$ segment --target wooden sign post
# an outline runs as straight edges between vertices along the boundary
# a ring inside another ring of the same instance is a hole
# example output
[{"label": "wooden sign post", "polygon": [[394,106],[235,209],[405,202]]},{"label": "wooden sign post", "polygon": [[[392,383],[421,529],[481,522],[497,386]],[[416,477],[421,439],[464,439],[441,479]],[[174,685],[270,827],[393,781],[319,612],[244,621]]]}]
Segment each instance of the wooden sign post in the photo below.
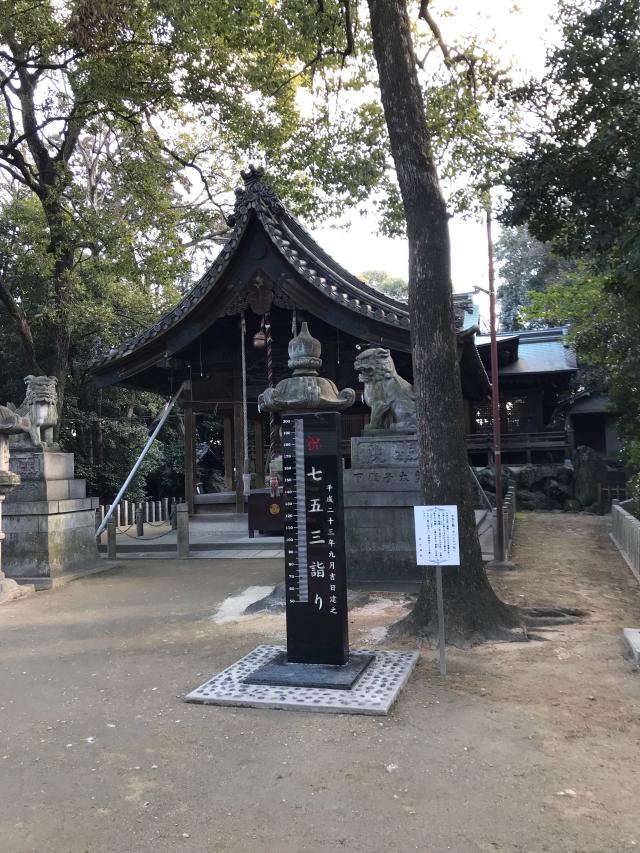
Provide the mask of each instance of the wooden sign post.
[{"label": "wooden sign post", "polygon": [[442,576],[442,566],[460,566],[457,505],[430,506],[414,506],[414,512],[417,565],[436,566],[436,587],[439,633],[439,658],[441,675],[446,676],[445,633]]}]

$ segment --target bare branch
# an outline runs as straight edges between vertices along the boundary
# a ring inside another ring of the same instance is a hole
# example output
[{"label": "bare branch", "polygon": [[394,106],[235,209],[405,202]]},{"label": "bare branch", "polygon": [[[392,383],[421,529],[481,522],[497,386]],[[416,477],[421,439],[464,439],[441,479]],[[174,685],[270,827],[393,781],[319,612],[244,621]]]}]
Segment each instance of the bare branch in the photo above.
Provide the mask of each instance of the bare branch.
[{"label": "bare branch", "polygon": [[[419,17],[426,22],[442,55],[445,65],[450,72],[455,73],[457,64],[462,61],[466,66],[466,70],[465,75],[472,89],[475,97],[477,88],[475,71],[476,61],[475,56],[460,52],[452,54],[444,38],[437,22],[429,10],[429,4],[430,0],[421,0],[420,4]],[[428,51],[422,61],[417,61],[418,66],[422,68],[430,51]]]},{"label": "bare branch", "polygon": [[426,22],[442,54],[445,64],[450,71],[453,67],[453,64],[449,48],[445,41],[439,26],[429,10],[429,0],[421,0],[420,6],[419,17]]}]

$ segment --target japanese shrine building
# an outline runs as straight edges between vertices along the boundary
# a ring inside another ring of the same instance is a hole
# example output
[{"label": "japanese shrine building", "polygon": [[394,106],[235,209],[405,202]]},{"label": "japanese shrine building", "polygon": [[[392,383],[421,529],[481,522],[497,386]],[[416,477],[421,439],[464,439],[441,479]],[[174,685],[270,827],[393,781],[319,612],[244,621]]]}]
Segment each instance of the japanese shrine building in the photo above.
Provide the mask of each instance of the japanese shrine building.
[{"label": "japanese shrine building", "polygon": [[[295,217],[291,215],[254,168],[243,175],[245,185],[237,190],[230,236],[212,265],[183,300],[144,332],[106,353],[93,364],[90,374],[98,387],[124,385],[170,395],[187,379],[192,385],[180,400],[185,420],[185,495],[191,513],[226,499],[221,495],[196,494],[196,416],[211,413],[222,414],[224,429],[224,487],[237,510],[244,509],[241,476],[245,456],[250,459],[256,488],[263,486],[270,419],[257,411],[257,396],[268,386],[269,367],[274,384],[287,375],[287,345],[303,319],[322,344],[323,374],[339,386],[361,390],[352,364],[360,350],[370,345],[389,347],[399,373],[412,382],[408,307],[365,284],[325,253]],[[488,400],[491,385],[476,346],[471,299],[465,294],[454,296],[462,390],[469,414]],[[349,455],[349,437],[360,434],[369,414],[359,395],[356,404],[343,415],[344,454]],[[245,454],[243,388],[246,384],[248,450]]]},{"label": "japanese shrine building", "polygon": [[[502,459],[504,464],[511,465],[560,461],[570,456],[574,441],[572,433],[566,420],[568,402],[574,378],[578,369],[574,351],[567,345],[567,328],[556,328],[510,332],[498,335],[498,350],[502,443]],[[467,441],[470,463],[477,466],[489,464],[492,459],[492,428],[491,405],[489,401],[482,401],[468,406]],[[488,371],[490,363],[490,337],[477,335],[476,342],[482,360]]]}]

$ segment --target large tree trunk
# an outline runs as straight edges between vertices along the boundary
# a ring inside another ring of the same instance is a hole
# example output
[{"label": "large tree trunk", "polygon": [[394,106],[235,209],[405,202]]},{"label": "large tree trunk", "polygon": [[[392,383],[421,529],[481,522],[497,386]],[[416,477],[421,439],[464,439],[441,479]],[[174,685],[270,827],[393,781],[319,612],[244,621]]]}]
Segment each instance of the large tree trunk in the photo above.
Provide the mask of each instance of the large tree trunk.
[{"label": "large tree trunk", "polygon": [[[450,269],[450,249],[447,211],[439,183],[428,134],[405,0],[369,0],[374,50],[379,73],[381,96],[406,217],[409,248],[409,303],[413,367],[418,413],[418,437],[422,491],[426,504],[453,504],[458,505],[460,537],[461,567],[443,569],[447,642],[462,645],[507,635],[520,620],[518,610],[502,603],[492,590],[484,570],[475,522],[463,424],[463,405],[457,353]],[[413,612],[397,628],[402,632],[413,632],[430,637],[438,637],[434,574],[429,568]]]}]

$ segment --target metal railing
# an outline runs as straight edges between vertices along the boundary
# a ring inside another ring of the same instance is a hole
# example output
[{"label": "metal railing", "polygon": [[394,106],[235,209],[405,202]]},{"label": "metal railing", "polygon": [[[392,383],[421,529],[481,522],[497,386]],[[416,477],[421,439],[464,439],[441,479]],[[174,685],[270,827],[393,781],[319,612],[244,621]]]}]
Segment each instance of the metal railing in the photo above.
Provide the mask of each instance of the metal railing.
[{"label": "metal railing", "polygon": [[[512,545],[517,507],[517,491],[515,485],[509,487],[503,501],[503,512],[502,516],[503,528],[504,556],[506,562],[509,558]],[[494,534],[494,555],[496,551],[495,544],[497,538],[496,519],[496,513],[494,508],[493,512]]]},{"label": "metal railing", "polygon": [[613,500],[611,510],[612,526],[610,536],[636,578],[640,583],[640,520],[624,508],[633,502],[628,500],[623,503]]}]

